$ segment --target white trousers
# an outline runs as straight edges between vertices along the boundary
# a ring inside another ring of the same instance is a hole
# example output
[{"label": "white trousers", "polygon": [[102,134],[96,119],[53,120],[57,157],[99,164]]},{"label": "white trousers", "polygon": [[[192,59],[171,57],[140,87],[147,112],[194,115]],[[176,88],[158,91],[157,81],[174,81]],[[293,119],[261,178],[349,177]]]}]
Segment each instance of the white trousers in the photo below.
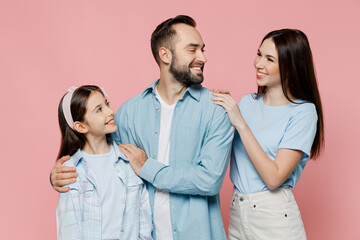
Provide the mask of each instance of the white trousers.
[{"label": "white trousers", "polygon": [[230,210],[229,231],[229,240],[272,240],[306,240],[306,236],[304,226],[301,217],[299,209],[292,193],[289,188],[272,191],[267,191],[251,194],[241,194],[234,190]]}]

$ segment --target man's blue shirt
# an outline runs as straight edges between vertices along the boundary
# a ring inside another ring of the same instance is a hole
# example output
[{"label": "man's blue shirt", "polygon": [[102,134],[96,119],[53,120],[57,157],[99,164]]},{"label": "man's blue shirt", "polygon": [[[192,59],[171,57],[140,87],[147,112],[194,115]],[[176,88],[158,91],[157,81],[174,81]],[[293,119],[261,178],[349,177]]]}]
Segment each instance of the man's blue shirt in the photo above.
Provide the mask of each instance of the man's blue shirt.
[{"label": "man's blue shirt", "polygon": [[[155,188],[165,190],[170,193],[170,214],[174,240],[195,239],[199,240],[226,239],[220,211],[220,202],[219,193],[228,164],[234,132],[227,115],[223,108],[212,103],[210,91],[200,85],[195,85],[188,87],[182,98],[177,102],[174,110],[171,128],[170,141],[169,166],[163,164],[157,160],[157,156],[159,137],[161,105],[154,93],[159,80],[153,83],[143,92],[130,99],[121,106],[116,115],[115,120],[119,130],[112,135],[117,144],[134,144],[146,152],[148,158],[139,175],[148,182],[148,188],[152,210],[154,198]],[[154,236],[156,231],[152,231]]]}]

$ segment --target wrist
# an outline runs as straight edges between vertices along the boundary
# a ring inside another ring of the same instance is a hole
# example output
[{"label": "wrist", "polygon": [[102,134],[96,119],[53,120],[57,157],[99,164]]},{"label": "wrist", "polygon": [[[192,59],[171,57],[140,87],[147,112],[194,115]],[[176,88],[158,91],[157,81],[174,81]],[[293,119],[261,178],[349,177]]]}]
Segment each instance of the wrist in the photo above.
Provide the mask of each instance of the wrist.
[{"label": "wrist", "polygon": [[237,121],[234,125],[234,126],[237,130],[238,132],[242,132],[248,128],[247,124],[243,121]]}]

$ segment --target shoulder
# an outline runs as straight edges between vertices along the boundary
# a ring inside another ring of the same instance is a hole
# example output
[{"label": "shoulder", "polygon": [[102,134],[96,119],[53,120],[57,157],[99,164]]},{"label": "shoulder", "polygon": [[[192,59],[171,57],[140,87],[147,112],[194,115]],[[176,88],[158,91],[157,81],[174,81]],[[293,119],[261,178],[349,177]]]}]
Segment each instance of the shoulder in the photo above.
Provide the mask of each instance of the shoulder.
[{"label": "shoulder", "polygon": [[317,113],[315,105],[312,103],[301,100],[296,100],[292,105],[293,111],[292,109],[292,114],[291,114],[293,117],[301,115],[305,115],[315,117],[317,118]]},{"label": "shoulder", "polygon": [[140,93],[138,94],[124,102],[119,108],[117,112],[117,113],[122,112],[126,110],[127,111],[133,109],[133,108],[137,103],[138,105],[139,100],[141,100],[144,94],[145,93]]},{"label": "shoulder", "polygon": [[256,97],[255,96],[257,95],[251,94],[247,94],[243,96],[240,101],[239,104],[242,103],[249,102],[253,102],[258,100],[254,98]]},{"label": "shoulder", "polygon": [[250,106],[259,102],[259,99],[255,99],[256,95],[252,94],[248,94],[244,96],[243,96],[238,104],[239,108],[240,108],[240,110],[244,111],[244,108],[247,107],[252,107]]},{"label": "shoulder", "polygon": [[77,157],[75,155],[74,157],[75,153],[74,155],[71,156],[69,160],[63,163],[62,166],[76,167],[75,165],[77,161]]}]

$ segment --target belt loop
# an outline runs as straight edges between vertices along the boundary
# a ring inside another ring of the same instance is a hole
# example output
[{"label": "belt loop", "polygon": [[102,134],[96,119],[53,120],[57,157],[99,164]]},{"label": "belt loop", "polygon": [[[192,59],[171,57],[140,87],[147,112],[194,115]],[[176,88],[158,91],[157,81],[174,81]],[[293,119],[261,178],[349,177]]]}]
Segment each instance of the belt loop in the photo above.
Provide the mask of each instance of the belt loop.
[{"label": "belt loop", "polygon": [[290,196],[287,190],[290,190],[287,188],[284,189],[284,188],[281,189],[285,195],[288,202],[292,201],[291,200]]}]

